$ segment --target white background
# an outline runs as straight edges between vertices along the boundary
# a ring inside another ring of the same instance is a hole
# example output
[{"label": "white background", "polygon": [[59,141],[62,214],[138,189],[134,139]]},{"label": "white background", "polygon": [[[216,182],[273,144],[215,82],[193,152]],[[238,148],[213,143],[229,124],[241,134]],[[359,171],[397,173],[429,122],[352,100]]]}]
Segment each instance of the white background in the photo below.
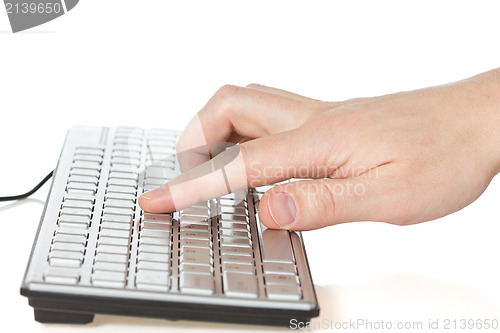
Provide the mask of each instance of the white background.
[{"label": "white background", "polygon": [[[176,1],[82,0],[71,12],[51,22],[23,33],[11,34],[6,13],[0,12],[0,197],[28,190],[55,167],[67,128],[75,124],[132,125],[181,129],[221,85],[228,83],[240,85],[256,82],[285,89],[324,100],[337,100],[390,93],[454,81],[500,66],[500,4],[496,1],[404,1]],[[499,223],[500,181],[495,179],[482,197],[464,210],[437,221],[406,227],[399,227],[376,223],[353,223],[305,233],[306,247],[322,311],[320,317],[340,322],[361,319],[373,321],[423,321],[426,328],[428,320],[500,318]],[[19,294],[19,288],[47,192],[48,185],[30,200],[15,204],[0,204],[0,331],[49,332],[86,331],[104,332],[197,331],[201,330],[232,331],[275,330],[268,327],[182,322],[97,315],[93,324],[85,326],[41,325],[33,320],[32,310]]]}]

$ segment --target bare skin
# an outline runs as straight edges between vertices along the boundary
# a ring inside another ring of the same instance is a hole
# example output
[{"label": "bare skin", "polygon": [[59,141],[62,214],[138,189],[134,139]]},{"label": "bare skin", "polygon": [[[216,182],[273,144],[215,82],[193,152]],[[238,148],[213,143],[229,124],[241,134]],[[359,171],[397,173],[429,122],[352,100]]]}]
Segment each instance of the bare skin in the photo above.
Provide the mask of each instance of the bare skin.
[{"label": "bare skin", "polygon": [[[239,142],[241,160],[228,169],[228,178],[233,180],[230,190],[271,184],[291,178],[314,178],[275,186],[263,196],[259,208],[260,220],[268,227],[295,230],[309,230],[346,222],[365,221],[378,221],[401,225],[407,225],[436,219],[461,209],[477,199],[500,169],[500,68],[462,81],[441,86],[371,98],[356,99],[342,102],[325,102],[311,99],[278,89],[253,84],[246,87],[226,86],[221,88],[186,128],[176,148],[181,151],[213,142]],[[141,196],[139,203],[146,212],[169,212],[180,209],[199,201],[226,194],[229,188],[213,172],[205,181],[205,186],[186,186],[174,194],[172,184],[182,182],[182,178]],[[185,177],[196,174],[197,166],[212,156],[208,155],[186,168]]]}]

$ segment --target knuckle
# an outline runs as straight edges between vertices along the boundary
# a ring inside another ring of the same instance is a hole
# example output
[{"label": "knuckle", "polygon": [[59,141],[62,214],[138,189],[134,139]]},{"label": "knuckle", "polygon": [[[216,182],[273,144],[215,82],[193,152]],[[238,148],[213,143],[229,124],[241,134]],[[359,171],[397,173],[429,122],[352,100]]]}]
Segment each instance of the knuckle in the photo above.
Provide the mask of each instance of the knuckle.
[{"label": "knuckle", "polygon": [[227,84],[229,85],[225,85],[218,89],[214,96],[217,99],[223,100],[232,98],[233,97],[237,94],[241,88],[237,86]]},{"label": "knuckle", "polygon": [[240,92],[242,88],[234,85],[225,85],[219,88],[212,99],[212,102],[216,104],[218,112],[225,114],[230,113],[233,109],[234,103],[237,96]]}]

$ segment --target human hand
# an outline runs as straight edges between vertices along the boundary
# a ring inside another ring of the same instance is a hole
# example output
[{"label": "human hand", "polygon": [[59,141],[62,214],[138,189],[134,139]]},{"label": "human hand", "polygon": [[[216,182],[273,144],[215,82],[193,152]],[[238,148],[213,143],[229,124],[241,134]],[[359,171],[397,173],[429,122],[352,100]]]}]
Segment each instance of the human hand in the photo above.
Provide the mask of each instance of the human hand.
[{"label": "human hand", "polygon": [[[295,230],[309,230],[340,223],[358,221],[380,221],[400,225],[407,225],[435,219],[461,209],[476,199],[500,170],[500,140],[498,130],[500,123],[500,70],[495,70],[466,80],[447,85],[371,98],[357,99],[341,102],[324,102],[310,99],[281,90],[258,85],[245,87],[223,86],[189,124],[179,139],[177,150],[181,152],[216,142],[241,142],[238,149],[196,152],[184,168],[187,172],[160,188],[146,193],[140,197],[139,203],[146,212],[169,212],[243,188],[271,184],[291,178],[315,178],[278,185],[265,193],[260,202],[259,211],[261,221],[268,227]],[[213,163],[226,164],[225,175],[213,168]],[[221,151],[212,161],[204,162]]]}]

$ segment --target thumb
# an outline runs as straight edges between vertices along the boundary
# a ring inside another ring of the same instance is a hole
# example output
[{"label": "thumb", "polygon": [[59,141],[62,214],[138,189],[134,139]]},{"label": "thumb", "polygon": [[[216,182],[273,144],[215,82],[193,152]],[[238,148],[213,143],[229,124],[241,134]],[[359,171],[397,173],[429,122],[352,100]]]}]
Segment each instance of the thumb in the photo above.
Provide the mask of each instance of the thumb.
[{"label": "thumb", "polygon": [[312,230],[335,224],[348,222],[369,220],[378,204],[378,195],[374,192],[378,190],[372,178],[362,176],[357,178],[339,179],[320,179],[299,181],[278,185],[269,190],[262,196],[259,206],[259,216],[262,223],[269,228],[295,230]]}]

